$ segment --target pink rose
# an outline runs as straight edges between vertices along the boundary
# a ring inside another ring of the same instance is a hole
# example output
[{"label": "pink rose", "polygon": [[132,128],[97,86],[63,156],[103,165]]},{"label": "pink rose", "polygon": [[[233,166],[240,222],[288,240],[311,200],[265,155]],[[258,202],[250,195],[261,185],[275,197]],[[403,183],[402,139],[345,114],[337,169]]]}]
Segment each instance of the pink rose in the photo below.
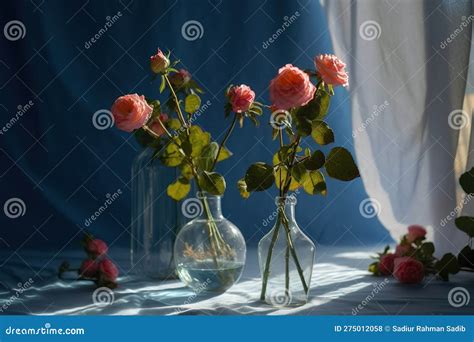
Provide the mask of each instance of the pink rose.
[{"label": "pink rose", "polygon": [[313,99],[316,89],[316,88],[311,82],[308,74],[290,64],[288,64],[279,69],[279,73],[270,83],[270,98],[273,105],[278,109],[287,110],[294,107],[303,106]]},{"label": "pink rose", "polygon": [[180,69],[178,72],[174,73],[169,77],[171,83],[174,87],[179,88],[183,86],[188,83],[191,79],[191,75],[188,71],[184,69]]},{"label": "pink rose", "polygon": [[79,272],[81,276],[89,278],[95,278],[97,275],[99,269],[99,265],[94,260],[90,259],[86,259],[81,264]]},{"label": "pink rose", "polygon": [[156,73],[160,73],[164,71],[169,67],[170,63],[170,61],[167,56],[164,55],[162,51],[159,48],[156,55],[150,57],[150,66],[153,72]]},{"label": "pink rose", "polygon": [[149,119],[153,109],[146,101],[143,95],[141,96],[134,94],[130,94],[119,97],[114,103],[111,109],[112,114],[114,118],[115,125],[120,129],[127,132],[131,132],[136,129],[141,128]]},{"label": "pink rose", "polygon": [[[153,130],[155,133],[156,134],[160,136],[166,133],[165,132],[165,131],[160,123],[155,119],[149,126],[151,130]],[[159,117],[161,122],[164,124],[168,119],[168,115],[165,113],[161,113]]]},{"label": "pink rose", "polygon": [[119,273],[118,269],[116,266],[111,260],[107,259],[103,259],[99,264],[99,271],[102,278],[104,278],[109,281],[114,282],[116,279]]},{"label": "pink rose", "polygon": [[412,225],[408,227],[408,234],[406,235],[407,241],[411,243],[417,241],[415,240],[421,239],[425,237],[427,232],[425,228],[419,225]]},{"label": "pink rose", "polygon": [[389,253],[385,255],[384,255],[380,258],[379,267],[379,272],[383,275],[390,275],[393,273],[394,265],[394,261],[397,257],[395,254]]},{"label": "pink rose", "polygon": [[409,257],[400,257],[395,259],[394,264],[394,272],[393,274],[396,279],[403,283],[418,283],[422,281],[424,277],[424,268],[423,264],[419,261],[413,258]]},{"label": "pink rose", "polygon": [[88,240],[86,247],[87,252],[89,252],[92,256],[97,257],[98,257],[102,256],[106,254],[108,250],[108,248],[107,244],[103,241],[99,239]]},{"label": "pink rose", "polygon": [[410,255],[414,252],[414,248],[409,244],[400,244],[396,246],[395,254],[398,256],[405,256]]},{"label": "pink rose", "polygon": [[234,86],[230,88],[227,95],[228,95],[230,103],[232,106],[232,111],[236,113],[240,113],[248,111],[255,99],[255,92],[248,86],[243,84],[238,86]]},{"label": "pink rose", "polygon": [[324,54],[315,57],[315,66],[321,77],[325,83],[335,86],[339,86],[340,85],[344,87],[348,86],[348,76],[345,70],[346,64],[337,57],[333,55]]}]

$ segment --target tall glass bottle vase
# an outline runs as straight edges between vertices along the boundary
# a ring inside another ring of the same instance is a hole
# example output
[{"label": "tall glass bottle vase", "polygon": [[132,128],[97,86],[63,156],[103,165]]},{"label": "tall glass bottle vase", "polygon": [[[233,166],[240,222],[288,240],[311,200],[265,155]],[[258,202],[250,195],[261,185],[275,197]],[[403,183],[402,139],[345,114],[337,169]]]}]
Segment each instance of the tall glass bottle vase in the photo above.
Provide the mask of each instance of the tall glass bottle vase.
[{"label": "tall glass bottle vase", "polygon": [[189,217],[186,213],[194,213],[194,219],[181,228],[176,239],[174,250],[174,255],[178,274],[182,282],[198,293],[203,292],[224,292],[240,279],[244,266],[246,255],[246,248],[245,241],[239,229],[223,216],[221,208],[221,197],[201,192],[197,194],[197,198],[190,198],[183,202],[183,214]]},{"label": "tall glass bottle vase", "polygon": [[269,233],[262,238],[258,246],[259,262],[262,279],[261,300],[275,306],[297,306],[305,304],[308,298],[314,261],[315,247],[313,243],[299,228],[295,219],[295,212],[296,198],[292,196],[276,198],[277,214],[276,223]]},{"label": "tall glass bottle vase", "polygon": [[176,180],[176,170],[162,165],[158,160],[151,160],[154,150],[150,148],[142,151],[135,159],[132,166],[132,174],[131,241],[131,256],[132,272],[146,277],[161,279],[176,278],[175,267],[173,257],[173,248],[177,231],[184,223],[181,219],[179,204],[168,196],[166,192],[167,186]]}]

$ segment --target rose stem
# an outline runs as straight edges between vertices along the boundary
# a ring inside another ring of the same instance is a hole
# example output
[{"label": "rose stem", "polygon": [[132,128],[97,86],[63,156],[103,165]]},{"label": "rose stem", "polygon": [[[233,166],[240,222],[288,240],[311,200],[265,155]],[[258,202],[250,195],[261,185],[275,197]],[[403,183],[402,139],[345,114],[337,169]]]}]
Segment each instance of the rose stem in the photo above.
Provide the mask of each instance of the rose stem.
[{"label": "rose stem", "polygon": [[225,137],[224,138],[219,146],[217,154],[213,162],[212,166],[210,170],[212,171],[214,168],[216,164],[220,154],[221,150],[225,145],[233,130],[237,121],[237,113],[235,113],[234,116],[233,120],[229,128],[226,133]]}]

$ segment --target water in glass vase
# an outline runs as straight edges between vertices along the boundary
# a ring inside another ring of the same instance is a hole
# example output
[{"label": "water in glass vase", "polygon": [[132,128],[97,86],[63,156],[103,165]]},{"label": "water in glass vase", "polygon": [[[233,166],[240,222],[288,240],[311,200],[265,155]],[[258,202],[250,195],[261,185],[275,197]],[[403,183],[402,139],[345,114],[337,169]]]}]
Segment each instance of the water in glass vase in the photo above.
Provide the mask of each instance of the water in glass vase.
[{"label": "water in glass vase", "polygon": [[[178,275],[182,282],[197,292],[224,292],[240,279],[245,262],[246,252],[245,240],[237,227],[223,216],[221,211],[220,196],[214,196],[203,193],[198,193],[197,198],[189,199],[189,204],[200,209],[195,212],[197,217],[184,226],[177,235],[174,250],[174,257],[176,262]],[[187,212],[184,207],[183,213]]]},{"label": "water in glass vase", "polygon": [[232,262],[224,260],[217,260],[217,267],[214,260],[209,259],[186,264],[182,264],[178,265],[177,270],[179,277],[186,280],[185,281],[190,287],[196,290],[208,292],[224,292],[234,284],[239,278],[242,272],[244,265],[243,263]]}]

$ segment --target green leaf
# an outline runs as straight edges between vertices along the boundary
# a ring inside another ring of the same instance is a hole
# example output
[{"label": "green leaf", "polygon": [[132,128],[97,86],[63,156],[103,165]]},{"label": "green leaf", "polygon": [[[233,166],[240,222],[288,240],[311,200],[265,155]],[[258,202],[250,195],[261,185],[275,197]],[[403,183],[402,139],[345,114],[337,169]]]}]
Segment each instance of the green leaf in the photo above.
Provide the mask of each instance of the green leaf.
[{"label": "green leaf", "polygon": [[325,162],[325,156],[323,152],[319,150],[317,150],[312,154],[310,158],[304,161],[304,166],[305,166],[307,170],[317,170],[324,166]]},{"label": "green leaf", "polygon": [[231,157],[232,156],[232,152],[230,152],[227,148],[223,146],[220,151],[219,154],[218,158],[218,162],[225,160]]},{"label": "green leaf", "polygon": [[198,157],[201,155],[203,148],[209,144],[211,140],[211,137],[209,133],[203,131],[199,126],[194,125],[190,127],[189,132],[190,130],[189,137],[189,141],[192,147],[192,151],[191,156],[194,157]]},{"label": "green leaf", "polygon": [[247,185],[244,178],[241,178],[237,183],[240,194],[244,199],[246,199],[250,196],[250,192],[247,191]]},{"label": "green leaf", "polygon": [[317,120],[313,122],[312,126],[312,130],[311,134],[314,140],[320,145],[326,145],[331,143],[334,142],[334,134],[332,130],[326,123],[322,121]]},{"label": "green leaf", "polygon": [[308,194],[313,195],[320,193],[325,196],[327,194],[327,190],[325,180],[323,174],[319,171],[312,171],[308,173],[308,176],[303,184],[303,188]]},{"label": "green leaf", "polygon": [[303,184],[307,177],[307,171],[303,163],[298,163],[292,167],[291,173],[294,178],[298,183]]},{"label": "green leaf", "polygon": [[360,176],[359,171],[349,151],[342,147],[337,147],[332,149],[326,159],[325,166],[327,172],[330,177],[340,180],[345,181],[349,181]]},{"label": "green leaf", "polygon": [[304,106],[300,107],[296,113],[297,117],[301,118],[305,118],[311,121],[318,119],[319,120],[323,119],[326,115],[328,111],[330,101],[330,97],[328,93],[323,89],[319,89],[315,94],[313,98],[309,103]]},{"label": "green leaf", "polygon": [[245,182],[247,185],[247,191],[251,192],[256,191],[263,191],[269,188],[273,185],[275,178],[272,166],[262,162],[258,162],[251,165],[248,169],[245,176]]},{"label": "green leaf", "polygon": [[194,113],[195,112],[199,109],[201,104],[201,100],[199,96],[195,94],[189,94],[185,99],[185,111],[190,114]]},{"label": "green leaf", "polygon": [[[164,151],[164,152],[160,158],[164,165],[171,167],[174,167],[179,165],[183,162],[184,158],[183,151],[179,149],[179,148],[176,144],[171,141],[170,141]],[[179,139],[178,138],[174,138],[175,142],[179,143]]]},{"label": "green leaf", "polygon": [[[286,166],[278,166],[275,172],[275,183],[278,189],[280,189],[284,186],[287,179],[288,170]],[[293,191],[300,187],[300,185],[293,176],[291,179],[289,189],[291,191]],[[282,184],[280,184],[280,179]]]},{"label": "green leaf", "polygon": [[142,128],[141,128],[134,131],[133,134],[135,138],[138,143],[139,144],[144,147],[150,147],[158,149],[161,145],[161,139],[162,138],[158,139],[152,136],[148,133]]},{"label": "green leaf", "polygon": [[461,251],[458,256],[458,260],[460,267],[466,267],[472,269],[474,269],[474,250],[469,247],[470,246],[465,246]]},{"label": "green leaf", "polygon": [[161,82],[159,90],[160,94],[163,92],[166,86],[166,81],[164,76],[162,74],[161,78]]},{"label": "green leaf", "polygon": [[181,171],[182,176],[189,180],[191,180],[194,176],[193,172],[192,171],[191,165],[188,163],[182,163],[179,167]]},{"label": "green leaf", "polygon": [[181,124],[179,120],[175,118],[171,118],[165,122],[166,127],[169,129],[175,130],[179,130],[181,128]]},{"label": "green leaf", "polygon": [[221,195],[225,192],[226,184],[225,180],[223,176],[216,172],[212,172],[204,171],[198,178],[199,186],[205,191],[213,195]]},{"label": "green leaf", "polygon": [[445,281],[449,280],[449,274],[455,274],[459,272],[459,265],[457,259],[453,254],[449,253],[444,255],[443,256],[440,260],[436,262],[434,266],[437,271],[438,275]]},{"label": "green leaf", "polygon": [[201,155],[197,158],[197,162],[199,170],[207,171],[211,171],[211,168],[215,159],[217,156],[219,146],[216,142],[212,142],[206,146],[202,149]]},{"label": "green leaf", "polygon": [[379,275],[379,269],[378,271],[379,262],[377,261],[369,265],[368,270],[370,272],[375,275]]},{"label": "green leaf", "polygon": [[468,194],[474,195],[474,167],[468,171],[462,174],[459,181],[461,186],[464,191]]},{"label": "green leaf", "polygon": [[426,242],[422,244],[420,248],[424,255],[424,256],[429,257],[431,257],[433,254],[435,250],[434,244],[431,242]]},{"label": "green leaf", "polygon": [[299,135],[303,137],[304,137],[308,136],[312,134],[312,125],[311,121],[305,118],[297,118],[296,121],[296,130]]},{"label": "green leaf", "polygon": [[458,229],[459,229],[464,232],[470,237],[474,237],[474,217],[462,216],[455,219],[455,223]]},{"label": "green leaf", "polygon": [[167,192],[168,196],[177,201],[181,200],[187,196],[191,188],[191,186],[188,180],[184,177],[179,177],[177,181],[174,183],[170,184],[167,188]]}]

